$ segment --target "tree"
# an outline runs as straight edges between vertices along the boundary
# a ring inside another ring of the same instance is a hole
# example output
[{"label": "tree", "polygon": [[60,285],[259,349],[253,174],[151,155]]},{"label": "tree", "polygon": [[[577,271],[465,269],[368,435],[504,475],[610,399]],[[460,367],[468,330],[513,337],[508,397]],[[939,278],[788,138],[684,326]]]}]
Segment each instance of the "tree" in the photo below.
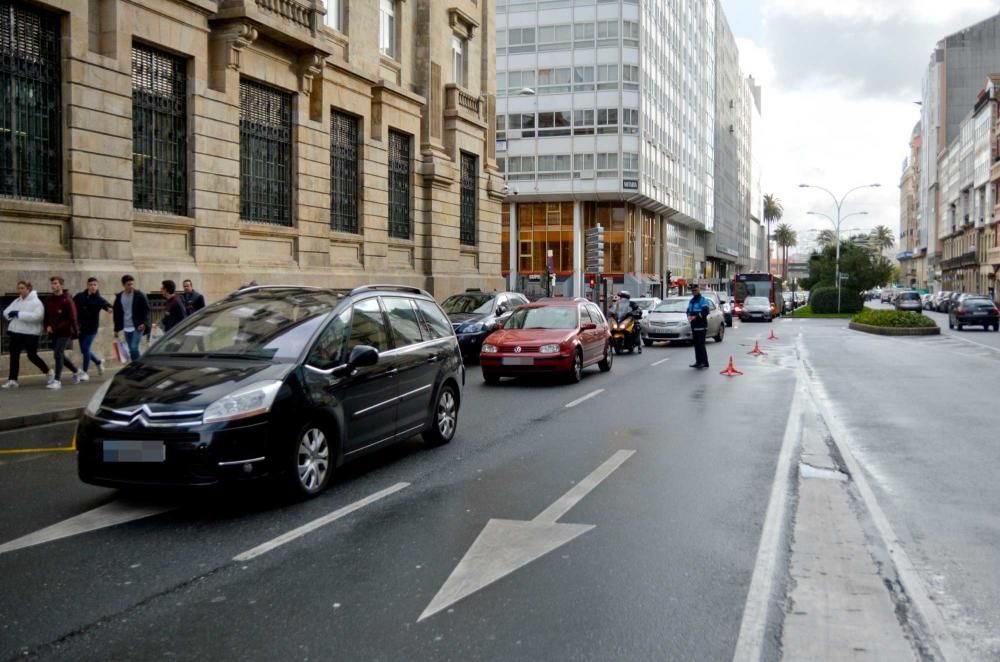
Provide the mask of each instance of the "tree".
[{"label": "tree", "polygon": [[797,233],[787,224],[782,223],[775,229],[775,238],[776,244],[782,252],[783,269],[782,270],[783,277],[787,278],[788,254],[788,248],[793,247],[797,244]]},{"label": "tree", "polygon": [[826,229],[819,232],[817,236],[817,242],[822,250],[835,245],[837,241],[837,235],[834,230]]},{"label": "tree", "polygon": [[763,212],[763,216],[766,226],[766,230],[767,248],[766,252],[767,258],[767,266],[766,270],[770,272],[770,255],[771,223],[779,221],[783,215],[783,207],[779,199],[772,194],[766,194],[764,197]]},{"label": "tree", "polygon": [[892,248],[895,244],[895,234],[891,229],[884,225],[880,225],[871,230],[871,238],[873,246],[882,254],[887,250]]},{"label": "tree", "polygon": [[[866,247],[851,241],[841,242],[840,271],[849,277],[842,283],[842,288],[859,293],[892,282],[892,264],[886,258],[871,251]],[[810,256],[810,276],[802,283],[804,288],[811,289],[817,285],[836,286],[836,249],[832,245]]]}]

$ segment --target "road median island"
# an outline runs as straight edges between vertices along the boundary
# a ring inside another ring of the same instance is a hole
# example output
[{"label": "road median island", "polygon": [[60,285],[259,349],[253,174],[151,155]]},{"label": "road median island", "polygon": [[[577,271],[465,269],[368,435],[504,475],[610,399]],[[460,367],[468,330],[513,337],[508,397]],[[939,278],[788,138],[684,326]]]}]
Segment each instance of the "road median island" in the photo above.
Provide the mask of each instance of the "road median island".
[{"label": "road median island", "polygon": [[853,316],[849,324],[849,329],[872,334],[890,336],[916,336],[939,335],[941,330],[934,320],[919,313],[905,311],[885,310],[879,310],[868,308]]}]

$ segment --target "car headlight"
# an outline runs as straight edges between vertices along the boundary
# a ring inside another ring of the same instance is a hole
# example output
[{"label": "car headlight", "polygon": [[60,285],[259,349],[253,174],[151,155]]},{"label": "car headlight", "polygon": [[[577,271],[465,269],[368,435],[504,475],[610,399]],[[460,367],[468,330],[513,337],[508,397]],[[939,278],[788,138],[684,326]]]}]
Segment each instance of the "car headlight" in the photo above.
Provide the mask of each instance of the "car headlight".
[{"label": "car headlight", "polygon": [[474,322],[460,328],[458,332],[469,334],[478,333],[485,329],[485,324],[478,322]]},{"label": "car headlight", "polygon": [[481,348],[481,353],[497,353],[497,346],[490,344],[483,344]]},{"label": "car headlight", "polygon": [[548,344],[540,346],[540,353],[545,354],[549,354],[558,353],[560,350],[560,344]]},{"label": "car headlight", "polygon": [[249,417],[265,413],[269,411],[282,384],[280,380],[258,382],[229,394],[212,403],[204,412],[202,422],[206,424]]},{"label": "car headlight", "polygon": [[728,304],[723,304],[722,308],[724,313],[730,313],[731,311],[730,305]]},{"label": "car headlight", "polygon": [[95,416],[100,408],[104,398],[111,386],[113,380],[109,379],[103,384],[99,388],[93,395],[85,408],[84,413],[89,416]]}]

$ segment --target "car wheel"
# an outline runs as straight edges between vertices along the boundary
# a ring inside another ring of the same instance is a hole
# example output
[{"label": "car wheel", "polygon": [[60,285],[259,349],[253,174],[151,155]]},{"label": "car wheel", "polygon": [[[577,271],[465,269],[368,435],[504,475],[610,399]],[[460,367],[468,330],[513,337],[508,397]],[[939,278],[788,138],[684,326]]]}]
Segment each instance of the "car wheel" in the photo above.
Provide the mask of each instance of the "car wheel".
[{"label": "car wheel", "polygon": [[573,365],[570,372],[567,377],[570,383],[576,383],[582,380],[583,364],[582,354],[578,348],[574,353]]},{"label": "car wheel", "polygon": [[653,340],[649,339],[643,339],[643,343],[647,348],[652,346],[653,344]]},{"label": "car wheel", "polygon": [[994,324],[993,327],[994,332],[1000,332],[1000,323],[996,324]]},{"label": "car wheel", "polygon": [[963,329],[963,325],[960,323],[959,322],[956,326],[958,331],[962,331]]},{"label": "car wheel", "polygon": [[949,318],[949,323],[948,321],[949,329],[954,329],[954,325],[950,317]]},{"label": "car wheel", "polygon": [[607,372],[611,370],[614,358],[614,352],[609,342],[605,347],[604,353],[604,357],[598,364],[600,371]]},{"label": "car wheel", "polygon": [[424,440],[428,445],[437,446],[449,443],[453,438],[457,428],[458,402],[454,387],[446,383],[440,390],[436,405],[433,411],[430,428],[422,435]]},{"label": "car wheel", "polygon": [[718,335],[714,336],[715,343],[719,343],[723,342],[725,330],[725,324],[720,324]]},{"label": "car wheel", "polygon": [[620,339],[614,339],[613,344],[614,354],[621,354],[623,350],[623,341]]},{"label": "car wheel", "polygon": [[294,455],[294,465],[289,477],[289,486],[292,493],[299,498],[311,498],[321,493],[328,483],[332,472],[330,440],[326,431],[314,423],[310,423],[302,427],[297,437]]},{"label": "car wheel", "polygon": [[483,370],[482,374],[485,384],[494,385],[499,384],[500,380],[500,376],[494,373]]}]

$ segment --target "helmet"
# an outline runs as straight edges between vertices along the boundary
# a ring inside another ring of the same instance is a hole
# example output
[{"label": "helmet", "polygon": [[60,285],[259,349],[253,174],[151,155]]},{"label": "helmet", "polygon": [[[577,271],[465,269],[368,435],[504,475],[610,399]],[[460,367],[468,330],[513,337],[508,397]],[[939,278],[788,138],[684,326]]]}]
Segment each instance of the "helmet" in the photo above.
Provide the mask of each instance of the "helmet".
[{"label": "helmet", "polygon": [[630,293],[627,291],[623,290],[619,292],[619,297],[627,299],[630,299]]}]

